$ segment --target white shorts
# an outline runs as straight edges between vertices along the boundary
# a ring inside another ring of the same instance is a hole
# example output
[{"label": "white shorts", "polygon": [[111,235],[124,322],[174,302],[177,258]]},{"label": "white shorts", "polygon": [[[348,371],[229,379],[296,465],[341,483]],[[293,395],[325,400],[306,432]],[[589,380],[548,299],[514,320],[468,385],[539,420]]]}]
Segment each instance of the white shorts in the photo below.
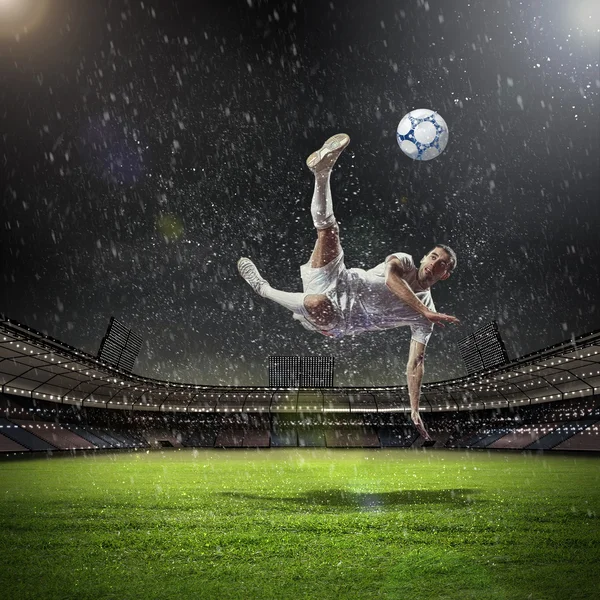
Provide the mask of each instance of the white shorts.
[{"label": "white shorts", "polygon": [[344,316],[340,300],[340,293],[344,293],[347,287],[348,271],[343,260],[343,251],[326,265],[319,268],[310,267],[310,262],[301,265],[300,269],[303,286],[303,292],[309,294],[321,294],[327,297],[331,303],[334,311],[333,323],[325,328],[314,323],[308,317],[294,313],[293,317],[301,323],[306,329],[319,332],[326,336],[338,339],[346,335],[346,328]]}]

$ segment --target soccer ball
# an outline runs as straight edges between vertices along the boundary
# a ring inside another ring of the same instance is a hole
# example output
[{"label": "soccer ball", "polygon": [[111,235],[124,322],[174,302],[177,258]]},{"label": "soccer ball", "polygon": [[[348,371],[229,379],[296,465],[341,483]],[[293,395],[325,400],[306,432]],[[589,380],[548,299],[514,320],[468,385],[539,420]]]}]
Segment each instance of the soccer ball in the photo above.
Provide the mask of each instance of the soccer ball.
[{"label": "soccer ball", "polygon": [[428,109],[416,109],[405,115],[401,120],[397,129],[397,138],[401,151],[412,159],[426,161],[437,157],[446,147],[448,140],[448,127],[443,118],[437,113]]}]

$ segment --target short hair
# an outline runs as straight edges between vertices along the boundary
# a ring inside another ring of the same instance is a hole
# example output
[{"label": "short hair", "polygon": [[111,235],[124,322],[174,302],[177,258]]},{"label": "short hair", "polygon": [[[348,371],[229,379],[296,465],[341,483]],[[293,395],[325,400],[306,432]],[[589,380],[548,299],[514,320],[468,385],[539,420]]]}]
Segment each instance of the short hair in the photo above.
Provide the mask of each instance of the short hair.
[{"label": "short hair", "polygon": [[447,245],[443,244],[435,244],[430,252],[436,248],[440,248],[446,252],[449,255],[451,263],[450,267],[448,268],[448,272],[453,272],[457,265],[457,257],[455,251]]}]

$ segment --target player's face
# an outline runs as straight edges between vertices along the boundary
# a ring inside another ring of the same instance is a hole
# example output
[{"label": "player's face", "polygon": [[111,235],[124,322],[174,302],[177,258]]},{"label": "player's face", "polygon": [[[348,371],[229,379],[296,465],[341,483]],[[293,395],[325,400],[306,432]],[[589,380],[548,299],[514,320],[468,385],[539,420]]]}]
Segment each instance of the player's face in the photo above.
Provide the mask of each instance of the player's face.
[{"label": "player's face", "polygon": [[430,286],[440,280],[445,280],[450,276],[451,258],[447,252],[440,248],[435,248],[424,256],[421,262],[419,272],[419,279],[423,282]]}]

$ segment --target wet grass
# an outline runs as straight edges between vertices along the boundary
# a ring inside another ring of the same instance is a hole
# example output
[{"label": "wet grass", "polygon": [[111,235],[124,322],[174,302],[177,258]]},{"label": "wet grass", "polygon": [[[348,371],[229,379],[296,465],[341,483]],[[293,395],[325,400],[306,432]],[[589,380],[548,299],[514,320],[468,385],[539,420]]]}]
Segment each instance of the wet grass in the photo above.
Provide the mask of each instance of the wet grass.
[{"label": "wet grass", "polygon": [[331,599],[585,599],[598,597],[596,573],[600,558],[600,461],[595,457],[435,451],[274,449],[259,451],[183,451],[55,457],[0,462],[0,589],[6,598],[115,599],[269,599],[298,598]]}]

